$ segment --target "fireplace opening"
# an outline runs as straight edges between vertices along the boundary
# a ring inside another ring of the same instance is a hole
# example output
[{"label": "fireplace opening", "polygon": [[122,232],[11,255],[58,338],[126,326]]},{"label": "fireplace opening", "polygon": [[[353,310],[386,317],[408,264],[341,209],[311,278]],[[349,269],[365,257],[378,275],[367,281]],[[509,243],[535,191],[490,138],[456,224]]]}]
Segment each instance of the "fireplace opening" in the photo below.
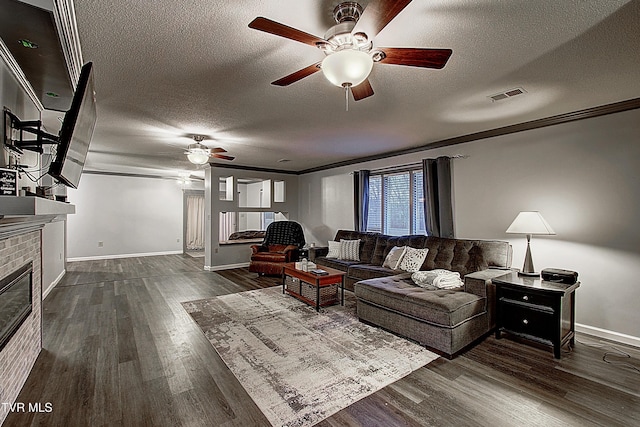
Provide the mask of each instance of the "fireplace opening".
[{"label": "fireplace opening", "polygon": [[32,262],[30,262],[21,268],[0,280],[0,351],[6,345],[32,311],[32,277],[33,273]]}]

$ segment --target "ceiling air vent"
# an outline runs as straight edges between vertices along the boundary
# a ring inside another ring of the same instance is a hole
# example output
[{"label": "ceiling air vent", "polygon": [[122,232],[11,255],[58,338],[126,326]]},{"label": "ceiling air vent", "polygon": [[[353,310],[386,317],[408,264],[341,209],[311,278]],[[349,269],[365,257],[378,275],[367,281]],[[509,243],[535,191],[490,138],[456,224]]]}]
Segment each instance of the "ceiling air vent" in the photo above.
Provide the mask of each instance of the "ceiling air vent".
[{"label": "ceiling air vent", "polygon": [[515,88],[506,91],[489,96],[488,96],[493,102],[503,100],[509,98],[526,93],[528,93],[522,88]]}]

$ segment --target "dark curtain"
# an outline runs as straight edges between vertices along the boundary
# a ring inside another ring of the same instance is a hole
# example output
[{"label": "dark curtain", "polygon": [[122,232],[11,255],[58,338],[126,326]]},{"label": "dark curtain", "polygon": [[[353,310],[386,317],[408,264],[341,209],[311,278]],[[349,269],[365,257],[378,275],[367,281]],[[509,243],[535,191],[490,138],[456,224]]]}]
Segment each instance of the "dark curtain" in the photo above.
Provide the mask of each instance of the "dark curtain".
[{"label": "dark curtain", "polygon": [[451,165],[451,159],[448,157],[439,157],[436,159],[423,159],[423,176],[425,223],[427,235],[439,237],[454,238],[454,232],[452,198]]},{"label": "dark curtain", "polygon": [[367,231],[367,225],[369,202],[369,182],[370,170],[361,170],[353,173],[354,179],[354,225],[356,231]]}]

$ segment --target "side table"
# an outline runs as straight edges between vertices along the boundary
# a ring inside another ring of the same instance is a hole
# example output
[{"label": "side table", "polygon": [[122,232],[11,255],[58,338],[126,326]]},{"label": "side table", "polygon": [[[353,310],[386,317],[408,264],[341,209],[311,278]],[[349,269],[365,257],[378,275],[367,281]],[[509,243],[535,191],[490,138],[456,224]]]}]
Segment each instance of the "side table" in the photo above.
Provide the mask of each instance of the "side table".
[{"label": "side table", "polygon": [[316,246],[312,247],[309,247],[308,252],[309,250],[309,256],[308,260],[313,261],[315,261],[316,257],[321,256],[325,256],[328,252],[328,247],[326,246]]},{"label": "side table", "polygon": [[497,339],[501,339],[501,333],[504,332],[553,347],[554,357],[558,359],[561,357],[561,347],[568,342],[573,346],[575,333],[575,291],[580,285],[580,281],[573,284],[566,284],[544,281],[537,277],[530,277],[518,276],[516,271],[491,279],[496,288],[496,330],[495,335]]}]

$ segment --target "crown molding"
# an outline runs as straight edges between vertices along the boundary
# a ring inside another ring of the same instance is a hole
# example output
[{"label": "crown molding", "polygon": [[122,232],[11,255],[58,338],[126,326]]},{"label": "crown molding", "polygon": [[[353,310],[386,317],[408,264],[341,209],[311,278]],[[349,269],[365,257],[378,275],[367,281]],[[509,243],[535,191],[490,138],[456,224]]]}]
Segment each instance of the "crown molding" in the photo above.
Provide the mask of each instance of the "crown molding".
[{"label": "crown molding", "polygon": [[[53,5],[53,12],[54,20],[59,39],[65,58],[65,60],[70,78],[74,85],[78,81],[83,61],[74,6],[72,0],[54,0]],[[11,73],[18,82],[20,86],[39,111],[43,111],[45,108],[19,65],[2,39],[0,39],[0,56],[9,69]]]},{"label": "crown molding", "polygon": [[175,176],[168,176],[145,174],[134,173],[118,172],[107,171],[91,170],[85,170],[81,173],[91,175],[96,175],[113,176],[124,177],[145,178],[152,179],[175,180],[179,178]]},{"label": "crown molding", "polygon": [[54,5],[53,9],[54,19],[70,77],[74,85],[75,85],[79,78],[81,69],[83,63],[83,59],[78,31],[74,5],[72,0],[54,0]]},{"label": "crown molding", "polygon": [[288,170],[269,168],[248,166],[228,164],[224,164],[212,162],[209,162],[209,165],[213,168],[234,169],[250,171],[259,172],[280,174],[299,175],[300,172]]},{"label": "crown molding", "polygon": [[0,56],[20,86],[39,111],[43,111],[44,107],[43,105],[36,95],[35,91],[6,45],[2,39],[0,39]]},{"label": "crown molding", "polygon": [[627,100],[598,106],[548,117],[516,124],[446,139],[410,148],[387,152],[381,154],[347,160],[313,168],[297,171],[299,175],[317,172],[360,163],[384,159],[397,156],[416,153],[434,149],[500,136],[561,124],[586,119],[632,110],[640,108],[640,97]]}]

